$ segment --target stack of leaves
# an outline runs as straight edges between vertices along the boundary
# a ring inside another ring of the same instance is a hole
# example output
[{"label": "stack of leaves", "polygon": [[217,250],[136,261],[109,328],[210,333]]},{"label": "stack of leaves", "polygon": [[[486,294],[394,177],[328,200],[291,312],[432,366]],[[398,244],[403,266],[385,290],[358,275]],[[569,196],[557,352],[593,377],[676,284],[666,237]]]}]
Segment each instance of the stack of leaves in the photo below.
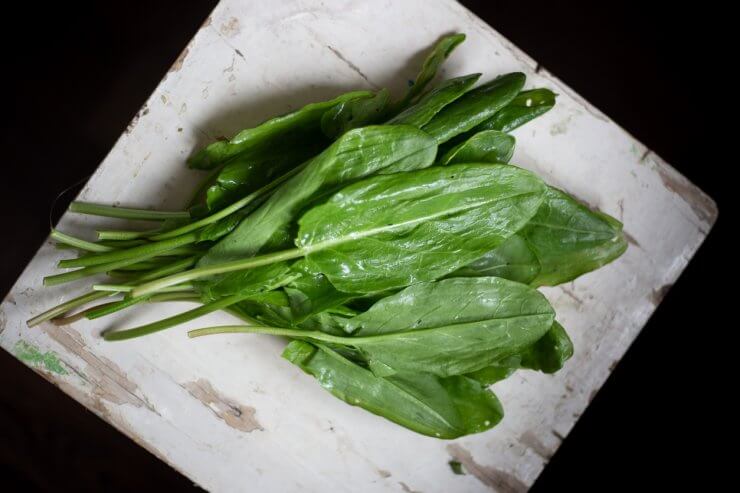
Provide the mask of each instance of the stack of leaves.
[{"label": "stack of leaves", "polygon": [[[627,248],[619,221],[588,209],[566,193],[545,184],[537,175],[509,164],[516,140],[508,133],[551,109],[556,99],[549,89],[523,90],[525,75],[510,73],[473,88],[480,74],[457,77],[428,88],[440,65],[465,35],[443,37],[427,58],[415,82],[401,99],[392,101],[387,90],[349,93],[273,119],[203,149],[189,161],[191,168],[208,171],[187,212],[160,212],[74,202],[72,212],[159,222],[158,228],[142,231],[104,229],[93,243],[52,230],[60,246],[82,252],[77,258],[62,260],[59,267],[76,269],[43,279],[48,286],[105,273],[113,280],[29,320],[30,326],[49,320],[62,325],[83,318],[94,319],[144,303],[177,300],[196,302],[200,305],[172,317],[135,328],[105,331],[106,341],[130,339],[166,329],[217,310],[227,310],[245,323],[190,331],[190,336],[224,333],[264,333],[289,338],[283,356],[314,377],[335,396],[420,433],[448,439],[489,429],[502,419],[502,407],[488,386],[522,368],[552,373],[560,369],[573,352],[571,341],[545,297],[535,288],[569,281],[617,258]],[[83,309],[83,305],[105,299],[105,303]]]}]

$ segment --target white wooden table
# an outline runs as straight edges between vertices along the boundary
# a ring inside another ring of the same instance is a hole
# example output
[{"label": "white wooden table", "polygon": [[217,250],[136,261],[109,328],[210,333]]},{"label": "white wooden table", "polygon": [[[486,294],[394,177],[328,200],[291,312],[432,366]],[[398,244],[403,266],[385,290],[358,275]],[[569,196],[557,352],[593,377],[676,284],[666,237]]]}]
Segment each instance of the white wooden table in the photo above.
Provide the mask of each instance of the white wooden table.
[{"label": "white wooden table", "polygon": [[[706,236],[718,214],[713,201],[645,147],[479,19],[453,0],[283,1],[223,0],[185,49],[81,193],[81,200],[139,206],[181,208],[198,176],[184,167],[184,159],[197,147],[273,116],[351,89],[390,87],[398,95],[416,70],[424,53],[439,36],[456,30],[469,36],[445,65],[445,77],[483,70],[486,78],[514,70],[528,73],[528,86],[547,86],[560,94],[556,109],[515,132],[519,145],[513,162],[535,171],[590,204],[624,221],[631,247],[619,261],[564,286],[545,290],[573,339],[577,353],[555,377],[524,370],[494,387],[508,414],[495,430],[449,442],[420,436],[332,397],[308,376],[279,357],[283,342],[270,336],[226,336],[188,340],[183,327],[124,343],[104,343],[98,333],[113,324],[129,326],[177,312],[182,306],[163,305],[121,314],[117,318],[58,327],[50,324],[27,330],[25,319],[76,294],[82,284],[42,289],[41,280],[64,254],[46,242],[3,302],[0,314],[0,345],[127,435],[203,487],[215,491],[404,491],[408,492],[521,491],[531,485]],[[65,214],[59,228],[73,233],[97,223],[92,219]],[[216,314],[192,323],[191,327],[228,322],[229,315]],[[468,474],[455,476],[447,464],[452,458],[462,463]]]}]

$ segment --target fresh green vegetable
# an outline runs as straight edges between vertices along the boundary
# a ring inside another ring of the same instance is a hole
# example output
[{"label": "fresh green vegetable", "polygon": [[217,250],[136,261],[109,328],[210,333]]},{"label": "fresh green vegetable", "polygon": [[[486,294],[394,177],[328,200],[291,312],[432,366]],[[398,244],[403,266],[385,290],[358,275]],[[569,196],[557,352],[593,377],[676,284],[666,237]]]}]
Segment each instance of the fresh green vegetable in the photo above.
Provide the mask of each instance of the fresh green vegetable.
[{"label": "fresh green vegetable", "polygon": [[352,129],[374,124],[379,123],[385,115],[390,99],[390,95],[387,89],[382,89],[373,96],[368,98],[357,98],[339,103],[322,115],[321,124],[321,128],[324,134],[329,138],[334,139]]},{"label": "fresh green vegetable", "polygon": [[320,332],[286,328],[258,326],[230,326],[199,329],[190,333],[194,336],[222,333],[263,333],[303,338],[313,341],[354,347],[360,352],[374,374],[384,376],[407,372],[422,372],[444,377],[473,372],[520,352],[541,338],[553,324],[554,312],[545,298],[537,291],[522,284],[497,278],[463,278],[415,284],[379,302],[366,312],[347,321],[345,327],[353,336],[335,336]]},{"label": "fresh green vegetable", "polygon": [[188,163],[191,168],[200,169],[212,169],[225,162],[238,156],[243,159],[249,156],[280,147],[283,139],[295,133],[321,129],[321,120],[325,112],[331,109],[336,105],[359,98],[367,98],[372,97],[372,93],[365,91],[348,92],[330,101],[309,104],[297,111],[271,119],[256,127],[244,130],[228,141],[218,141],[208,146],[190,159]]},{"label": "fresh green vegetable", "polygon": [[337,193],[326,203],[312,209],[301,218],[296,241],[297,248],[234,261],[215,263],[139,286],[132,294],[139,296],[155,292],[166,287],[210,276],[260,267],[305,256],[312,270],[322,272],[340,291],[366,293],[401,287],[416,282],[441,277],[474,260],[504,241],[527,223],[541,205],[545,185],[533,173],[508,165],[455,165],[374,177],[350,186]]},{"label": "fresh green vegetable", "polygon": [[[189,331],[191,337],[222,333],[276,335],[290,339],[283,356],[313,377],[335,396],[417,432],[446,440],[487,430],[503,419],[501,404],[487,387],[521,369],[553,373],[573,355],[573,344],[538,287],[569,281],[617,258],[627,248],[620,222],[604,214],[592,211],[564,192],[548,186],[534,174],[510,164],[516,140],[507,133],[553,108],[556,94],[545,88],[522,90],[526,78],[520,73],[505,74],[474,88],[480,73],[432,83],[441,64],[465,36],[458,33],[439,39],[405,96],[395,102],[387,90],[351,92],[270,120],[200,150],[189,162],[191,167],[208,171],[186,212],[167,212],[74,202],[70,211],[116,218],[155,221],[159,224],[146,230],[107,229],[98,231],[98,241],[90,241],[53,230],[52,236],[61,252],[78,256],[59,261],[58,267],[76,269],[43,279],[49,285],[105,274],[112,280],[91,282],[92,290],[28,320],[29,327],[48,321],[66,325],[85,318],[93,320],[150,302],[189,301],[197,305],[165,319],[125,330],[113,326],[103,334],[106,340],[123,340],[152,334],[222,309],[245,323]],[[461,473],[460,465],[451,463],[454,472]]]},{"label": "fresh green vegetable", "polygon": [[485,130],[475,134],[466,140],[448,150],[442,157],[438,159],[437,164],[442,165],[447,165],[461,163],[481,162],[500,163],[508,163],[513,155],[515,143],[514,137],[499,131],[493,130]]},{"label": "fresh green vegetable", "polygon": [[295,340],[288,345],[283,353],[284,357],[318,380],[320,384],[334,395],[351,405],[358,406],[417,432],[434,437],[450,439],[486,430],[496,425],[503,416],[502,407],[495,395],[473,379],[462,376],[440,378],[432,375],[407,373],[385,378],[377,377],[370,371],[356,364],[324,345]]},{"label": "fresh green vegetable", "polygon": [[477,126],[473,131],[478,132],[485,130],[497,130],[503,132],[509,132],[517,128],[549,111],[555,104],[556,95],[549,89],[542,88],[532,90],[522,91],[514,98],[507,105],[497,112],[489,119]]},{"label": "fresh green vegetable", "polygon": [[403,111],[390,120],[387,124],[406,124],[418,127],[420,128],[426,124],[438,113],[446,106],[454,101],[468,91],[479,78],[481,74],[473,74],[465,76],[451,79],[445,82],[437,88],[431,91],[422,97],[419,102]]},{"label": "fresh green vegetable", "polygon": [[509,376],[518,369],[529,369],[549,373],[554,373],[562,368],[565,363],[573,354],[573,345],[562,325],[555,321],[549,330],[541,338],[521,352],[500,360],[489,366],[467,374],[467,376],[478,381],[483,385],[488,386]]},{"label": "fresh green vegetable", "polygon": [[460,134],[464,133],[490,118],[507,105],[515,98],[525,83],[525,75],[521,73],[511,73],[497,78],[468,92],[452,103],[446,106],[421,128],[441,144]]},{"label": "fresh green vegetable", "polygon": [[464,34],[454,34],[442,37],[430,53],[425,60],[419,73],[405,96],[398,104],[399,108],[404,108],[417,99],[435,76],[440,66],[456,47],[464,41],[466,37]]},{"label": "fresh green vegetable", "polygon": [[543,204],[527,226],[505,243],[454,274],[467,276],[476,275],[495,275],[539,286],[552,286],[573,280],[579,276],[596,269],[618,258],[628,247],[622,231],[622,224],[612,217],[591,210],[560,190],[548,186]]},{"label": "fresh green vegetable", "polygon": [[322,153],[314,159],[299,173],[279,187],[262,206],[242,221],[235,231],[215,245],[200,261],[200,265],[215,264],[256,254],[282,226],[289,224],[291,220],[316,194],[332,190],[346,183],[375,173],[404,171],[426,167],[432,164],[436,153],[436,145],[426,134],[410,126],[373,126],[349,131]]}]

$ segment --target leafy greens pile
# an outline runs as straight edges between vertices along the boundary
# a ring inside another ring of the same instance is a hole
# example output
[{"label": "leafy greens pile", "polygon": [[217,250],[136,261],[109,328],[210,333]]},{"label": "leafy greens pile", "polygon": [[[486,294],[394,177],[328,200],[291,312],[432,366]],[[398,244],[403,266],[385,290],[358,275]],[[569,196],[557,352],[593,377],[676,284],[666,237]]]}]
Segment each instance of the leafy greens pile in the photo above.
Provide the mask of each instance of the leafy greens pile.
[{"label": "leafy greens pile", "polygon": [[[620,222],[593,211],[530,172],[509,164],[516,140],[508,133],[549,110],[555,103],[555,94],[546,88],[523,90],[525,75],[510,73],[473,88],[480,74],[457,77],[427,89],[441,63],[465,37],[459,34],[443,38],[428,56],[416,80],[403,98],[392,102],[388,90],[352,92],[267,121],[228,140],[212,143],[190,159],[190,168],[209,171],[186,212],[162,212],[73,202],[71,212],[158,222],[160,227],[146,231],[101,230],[95,243],[52,230],[60,248],[76,249],[81,255],[58,264],[74,270],[44,278],[45,285],[54,285],[104,273],[113,280],[29,320],[29,327],[50,320],[63,325],[85,317],[92,320],[142,303],[178,300],[199,302],[198,307],[143,326],[103,333],[106,340],[120,340],[147,335],[223,309],[246,323],[190,331],[190,337],[222,333],[259,333],[283,336],[290,340],[282,355],[338,397],[422,434],[449,439],[489,429],[503,418],[502,406],[488,387],[521,368],[553,373],[573,354],[572,344],[547,300],[536,288],[564,283],[614,260],[627,249]],[[105,303],[82,309],[97,299]]]}]

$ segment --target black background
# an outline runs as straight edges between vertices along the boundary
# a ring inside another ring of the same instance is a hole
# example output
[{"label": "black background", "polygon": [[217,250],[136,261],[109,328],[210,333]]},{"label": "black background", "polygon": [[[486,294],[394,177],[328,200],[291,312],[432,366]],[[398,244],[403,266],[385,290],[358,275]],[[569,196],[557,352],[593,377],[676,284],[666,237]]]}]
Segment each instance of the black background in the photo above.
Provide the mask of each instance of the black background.
[{"label": "black background", "polygon": [[[721,450],[710,444],[715,437],[729,439],[725,418],[729,415],[721,380],[725,358],[721,354],[737,324],[722,323],[719,313],[730,305],[720,300],[718,282],[734,273],[725,232],[731,222],[727,192],[729,176],[737,165],[735,126],[720,123],[719,116],[732,116],[738,104],[733,88],[722,74],[735,63],[720,52],[734,33],[725,30],[723,19],[730,15],[707,3],[665,7],[640,3],[503,2],[482,0],[463,3],[712,196],[718,202],[721,216],[709,238],[535,484],[534,491],[679,486],[709,489],[726,475]],[[47,235],[49,207],[58,192],[93,171],[216,2],[149,1],[78,3],[6,8],[2,44],[2,175],[0,191],[3,236],[0,245],[0,294],[5,294]],[[28,491],[190,489],[191,483],[0,350],[0,484],[20,484]]]}]

